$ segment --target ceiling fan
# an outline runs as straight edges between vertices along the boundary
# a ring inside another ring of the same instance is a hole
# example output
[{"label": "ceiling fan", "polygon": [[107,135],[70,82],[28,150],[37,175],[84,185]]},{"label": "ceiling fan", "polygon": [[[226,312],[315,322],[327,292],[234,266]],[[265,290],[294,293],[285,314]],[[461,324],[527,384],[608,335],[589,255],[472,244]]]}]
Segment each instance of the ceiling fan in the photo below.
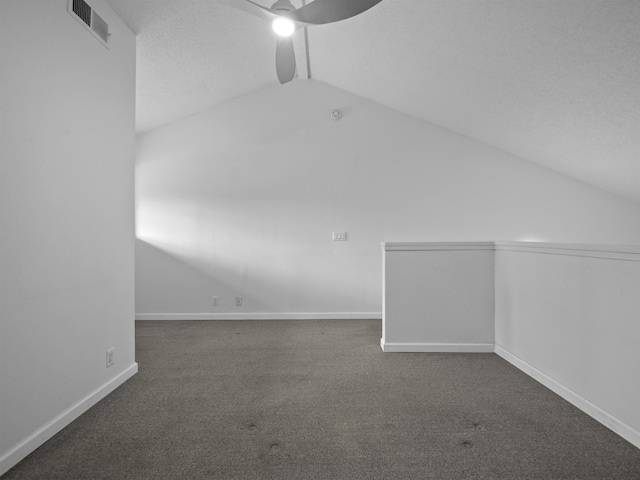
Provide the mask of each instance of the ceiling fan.
[{"label": "ceiling fan", "polygon": [[269,9],[251,0],[220,0],[225,4],[242,10],[271,22],[274,30],[278,36],[276,47],[276,69],[279,81],[283,84],[291,81],[295,75],[296,67],[293,39],[293,33],[298,29],[308,26],[332,23],[355,16],[371,8],[383,0],[315,0],[299,8],[295,8],[289,0],[277,0]]}]

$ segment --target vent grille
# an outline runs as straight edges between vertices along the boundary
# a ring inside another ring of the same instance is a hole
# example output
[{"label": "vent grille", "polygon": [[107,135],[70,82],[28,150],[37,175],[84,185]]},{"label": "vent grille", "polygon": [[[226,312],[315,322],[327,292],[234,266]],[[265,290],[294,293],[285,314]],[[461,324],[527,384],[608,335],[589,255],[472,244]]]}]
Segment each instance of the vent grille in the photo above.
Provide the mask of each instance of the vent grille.
[{"label": "vent grille", "polygon": [[108,24],[97,14],[85,0],[68,0],[68,12],[74,17],[89,31],[108,49],[108,41],[110,36]]},{"label": "vent grille", "polygon": [[86,23],[86,25],[91,26],[91,15],[92,11],[90,6],[83,0],[72,0],[72,10],[82,21]]},{"label": "vent grille", "polygon": [[94,32],[106,43],[107,43],[109,35],[108,29],[108,25],[94,10],[92,20],[92,24],[91,26]]}]

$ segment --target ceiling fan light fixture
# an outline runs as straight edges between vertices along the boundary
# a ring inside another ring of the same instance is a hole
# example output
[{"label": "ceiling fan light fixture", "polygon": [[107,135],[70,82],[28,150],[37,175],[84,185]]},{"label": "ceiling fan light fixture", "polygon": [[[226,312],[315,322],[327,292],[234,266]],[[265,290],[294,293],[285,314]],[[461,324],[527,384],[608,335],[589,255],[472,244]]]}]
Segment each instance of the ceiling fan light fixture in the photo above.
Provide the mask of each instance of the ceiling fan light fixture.
[{"label": "ceiling fan light fixture", "polygon": [[294,33],[295,29],[295,25],[293,21],[287,18],[283,17],[278,17],[273,20],[272,24],[272,28],[276,34],[282,37],[286,37],[290,36]]}]

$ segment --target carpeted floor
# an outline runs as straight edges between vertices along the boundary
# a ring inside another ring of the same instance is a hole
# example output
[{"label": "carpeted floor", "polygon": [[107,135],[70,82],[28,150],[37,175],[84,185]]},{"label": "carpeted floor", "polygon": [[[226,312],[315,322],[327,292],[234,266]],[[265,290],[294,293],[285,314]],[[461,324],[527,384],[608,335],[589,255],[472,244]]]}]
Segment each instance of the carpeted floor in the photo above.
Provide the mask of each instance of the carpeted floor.
[{"label": "carpeted floor", "polygon": [[196,479],[504,479],[512,480],[549,479],[640,479],[640,451],[494,354],[383,354],[380,349],[381,321],[323,321],[136,322],[138,374],[7,473],[2,480],[25,479]]}]

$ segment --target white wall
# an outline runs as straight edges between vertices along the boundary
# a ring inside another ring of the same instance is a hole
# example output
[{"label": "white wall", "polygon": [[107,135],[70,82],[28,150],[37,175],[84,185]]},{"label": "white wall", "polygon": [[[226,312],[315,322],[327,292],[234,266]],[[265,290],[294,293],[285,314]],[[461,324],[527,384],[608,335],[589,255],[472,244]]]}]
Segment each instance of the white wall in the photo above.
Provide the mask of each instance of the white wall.
[{"label": "white wall", "polygon": [[[0,1],[1,94],[0,170],[0,475],[129,376],[135,373],[134,344],[134,210],[133,206],[135,71],[135,36],[101,0],[89,2],[109,24],[112,34],[109,51],[67,12],[67,0],[4,0]],[[106,369],[105,351],[115,346],[115,365]]]},{"label": "white wall", "polygon": [[640,350],[637,343],[640,338],[640,247],[586,246],[582,245],[512,244],[503,242],[496,245],[495,339],[496,352],[639,447],[640,443]]},{"label": "white wall", "polygon": [[[281,316],[307,313],[381,316],[381,241],[448,241],[493,239],[604,243],[640,243],[640,206],[456,134],[316,81],[300,81],[261,90],[140,136],[136,166],[137,236],[136,310],[140,318],[214,318],[218,316],[258,314]],[[348,231],[348,242],[331,242],[331,231]],[[342,108],[344,117],[336,123],[329,118],[332,108]],[[244,306],[235,308],[232,298],[237,294],[244,295]],[[220,307],[211,307],[212,295],[219,295]]]},{"label": "white wall", "polygon": [[383,247],[383,317],[381,347],[386,352],[494,352],[494,242],[404,243],[394,243],[384,242]]}]

